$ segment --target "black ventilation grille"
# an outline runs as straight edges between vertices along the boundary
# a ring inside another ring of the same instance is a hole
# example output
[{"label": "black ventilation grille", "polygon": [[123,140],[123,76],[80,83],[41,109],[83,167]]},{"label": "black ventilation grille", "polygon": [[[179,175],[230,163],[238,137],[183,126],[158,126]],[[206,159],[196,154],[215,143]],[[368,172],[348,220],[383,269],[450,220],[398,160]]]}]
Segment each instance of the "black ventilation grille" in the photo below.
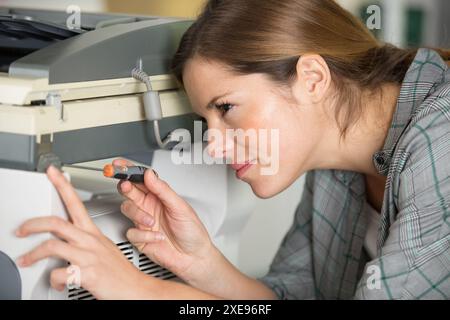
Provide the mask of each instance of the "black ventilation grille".
[{"label": "black ventilation grille", "polygon": [[[158,265],[152,261],[146,256],[140,253],[138,261],[138,268],[144,273],[163,280],[173,279],[177,277],[173,273],[166,269]],[[69,289],[68,294],[68,300],[95,300],[94,296],[85,289],[82,288],[78,289]],[[122,242],[116,244],[122,252],[127,259],[131,262],[133,262],[134,256],[134,249],[133,245],[129,242]]]}]

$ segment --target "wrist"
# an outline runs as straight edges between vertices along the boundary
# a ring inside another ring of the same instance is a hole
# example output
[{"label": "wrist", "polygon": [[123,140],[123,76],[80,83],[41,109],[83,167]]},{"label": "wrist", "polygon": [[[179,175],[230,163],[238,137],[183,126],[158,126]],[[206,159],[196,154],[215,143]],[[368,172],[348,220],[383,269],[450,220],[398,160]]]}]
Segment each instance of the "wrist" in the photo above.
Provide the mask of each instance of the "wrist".
[{"label": "wrist", "polygon": [[137,300],[154,300],[161,299],[160,294],[163,290],[164,285],[165,281],[146,274],[142,272],[138,271],[138,274],[136,274],[132,282],[132,285],[127,289],[126,299]]},{"label": "wrist", "polygon": [[226,267],[230,264],[220,251],[212,244],[209,250],[202,259],[200,259],[193,264],[188,273],[183,279],[185,281],[191,286],[208,292],[215,291],[213,288],[220,287],[220,282],[223,281],[223,275],[227,272]]}]

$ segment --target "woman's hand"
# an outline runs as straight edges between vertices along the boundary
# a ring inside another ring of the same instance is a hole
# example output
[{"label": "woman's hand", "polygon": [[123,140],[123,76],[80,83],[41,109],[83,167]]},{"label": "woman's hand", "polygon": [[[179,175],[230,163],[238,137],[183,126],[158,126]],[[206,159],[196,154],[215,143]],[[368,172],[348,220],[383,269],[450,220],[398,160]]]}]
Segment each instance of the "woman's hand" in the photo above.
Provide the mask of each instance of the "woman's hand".
[{"label": "woman's hand", "polygon": [[[128,199],[121,205],[121,211],[134,222],[136,227],[128,230],[127,237],[138,249],[156,263],[168,269],[187,282],[192,284],[200,278],[204,278],[213,257],[219,256],[216,249],[211,240],[206,229],[191,206],[183,199],[164,181],[158,178],[152,170],[145,171],[144,184],[133,184],[128,181],[123,181],[118,184],[118,191]],[[126,160],[114,160],[113,165],[119,166],[123,165],[128,166],[134,165]]]},{"label": "woman's hand", "polygon": [[[41,217],[28,220],[18,228],[15,234],[19,237],[25,237],[37,233],[50,232],[58,238],[48,240],[30,252],[24,255],[17,261],[20,267],[26,267],[48,257],[55,257],[63,259],[79,269],[80,281],[81,286],[90,292],[98,299],[128,299],[139,298],[139,289],[142,285],[142,280],[146,276],[130,263],[112,241],[105,237],[90,218],[83,204],[73,188],[60,171],[51,166],[47,172],[48,177],[59,193],[65,205],[71,221],[55,217]],[[53,288],[62,291],[68,283],[68,279],[71,275],[66,268],[52,270],[50,282]]]}]

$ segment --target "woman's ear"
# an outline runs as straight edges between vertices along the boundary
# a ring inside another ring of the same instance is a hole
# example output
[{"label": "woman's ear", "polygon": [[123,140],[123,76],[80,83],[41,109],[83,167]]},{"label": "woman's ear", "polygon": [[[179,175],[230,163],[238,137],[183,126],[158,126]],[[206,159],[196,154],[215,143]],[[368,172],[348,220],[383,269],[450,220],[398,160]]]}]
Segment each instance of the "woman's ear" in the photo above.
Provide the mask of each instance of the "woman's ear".
[{"label": "woman's ear", "polygon": [[331,82],[331,74],[328,66],[325,60],[320,55],[314,54],[307,54],[301,56],[298,61],[296,69],[297,73],[297,77],[292,87],[294,96],[296,97],[297,101],[302,101],[307,104],[315,104],[321,102],[326,98]]}]

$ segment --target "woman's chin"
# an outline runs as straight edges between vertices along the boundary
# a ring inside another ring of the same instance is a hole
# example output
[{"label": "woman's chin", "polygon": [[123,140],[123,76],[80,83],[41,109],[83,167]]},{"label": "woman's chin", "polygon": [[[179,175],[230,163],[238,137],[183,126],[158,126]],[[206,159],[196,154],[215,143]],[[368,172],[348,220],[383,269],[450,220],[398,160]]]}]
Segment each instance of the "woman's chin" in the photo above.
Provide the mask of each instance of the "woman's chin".
[{"label": "woman's chin", "polygon": [[265,199],[271,198],[279,194],[284,191],[292,185],[296,180],[295,178],[293,181],[283,179],[279,174],[275,176],[259,176],[257,179],[253,179],[248,182],[253,192],[258,198]]},{"label": "woman's chin", "polygon": [[258,198],[263,199],[267,199],[271,198],[279,193],[279,191],[275,190],[273,190],[267,185],[255,183],[250,183],[251,189],[252,187],[253,192]]}]

